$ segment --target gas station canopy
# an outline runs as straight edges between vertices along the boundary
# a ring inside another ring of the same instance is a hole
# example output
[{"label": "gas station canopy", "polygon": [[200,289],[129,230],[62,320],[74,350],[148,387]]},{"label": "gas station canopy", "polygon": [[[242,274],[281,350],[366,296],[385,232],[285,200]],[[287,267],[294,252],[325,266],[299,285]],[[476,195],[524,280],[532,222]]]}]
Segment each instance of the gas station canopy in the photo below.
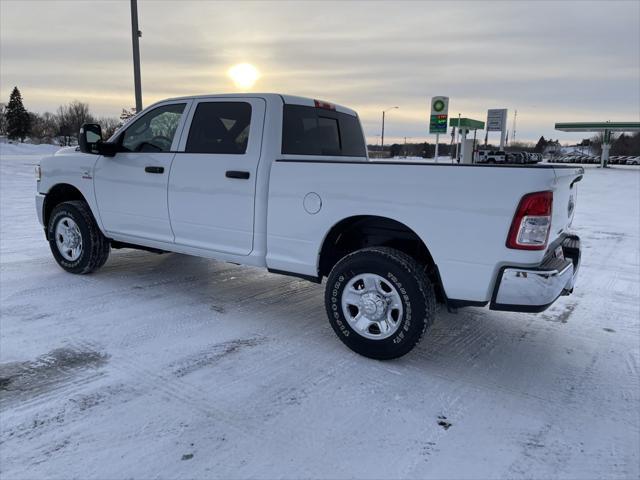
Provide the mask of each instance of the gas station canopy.
[{"label": "gas station canopy", "polygon": [[606,168],[609,158],[609,152],[611,145],[611,132],[623,132],[640,131],[640,122],[608,122],[579,122],[557,123],[554,125],[556,130],[567,132],[598,132],[603,134],[602,143],[601,166]]},{"label": "gas station canopy", "polygon": [[555,129],[557,130],[567,132],[602,132],[606,130],[622,132],[640,131],[640,122],[567,122],[563,123],[555,123]]},{"label": "gas station canopy", "polygon": [[485,125],[484,122],[468,118],[450,118],[449,126],[458,128],[458,125],[461,129],[474,130],[483,130]]}]

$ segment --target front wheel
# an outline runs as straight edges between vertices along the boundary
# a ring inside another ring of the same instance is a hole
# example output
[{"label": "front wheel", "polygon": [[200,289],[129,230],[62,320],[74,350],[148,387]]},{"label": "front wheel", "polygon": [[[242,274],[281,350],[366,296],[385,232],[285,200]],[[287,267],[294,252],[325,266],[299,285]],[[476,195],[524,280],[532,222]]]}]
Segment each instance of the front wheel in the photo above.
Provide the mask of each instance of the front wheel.
[{"label": "front wheel", "polygon": [[346,256],[337,263],[328,277],[325,293],[325,303],[330,322],[334,330],[343,343],[356,352],[367,357],[378,359],[392,359],[404,355],[414,348],[434,320],[436,299],[433,287],[422,266],[415,259],[400,251],[385,247],[373,247],[359,250]]},{"label": "front wheel", "polygon": [[81,201],[69,201],[57,205],[52,212],[48,224],[47,234],[53,256],[59,265],[65,270],[71,273],[80,274],[90,273],[104,265],[110,253],[110,242],[101,232],[87,204]]}]

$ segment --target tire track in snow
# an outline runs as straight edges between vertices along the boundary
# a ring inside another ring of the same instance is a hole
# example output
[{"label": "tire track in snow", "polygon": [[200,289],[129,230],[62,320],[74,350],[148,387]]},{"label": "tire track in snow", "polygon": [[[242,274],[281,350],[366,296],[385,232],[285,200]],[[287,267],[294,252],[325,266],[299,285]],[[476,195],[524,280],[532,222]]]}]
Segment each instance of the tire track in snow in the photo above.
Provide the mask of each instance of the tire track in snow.
[{"label": "tire track in snow", "polygon": [[39,403],[45,403],[58,394],[81,383],[91,382],[104,373],[100,369],[105,366],[109,358],[108,354],[92,348],[77,348],[71,344],[62,348],[58,348],[32,361],[0,364],[0,408],[4,409],[14,403],[19,403],[21,409],[28,408]]},{"label": "tire track in snow", "polygon": [[[165,365],[150,365],[139,361],[133,354],[127,355],[113,355],[108,368],[118,370],[118,378],[128,378],[127,383],[135,384],[138,388],[142,387],[141,395],[147,395],[151,393],[153,397],[163,397],[171,401],[178,401],[211,420],[221,428],[242,436],[251,435],[256,426],[246,420],[243,414],[219,408],[212,404],[206,390],[187,381],[185,376],[177,376]],[[225,384],[216,384],[217,389],[225,389]],[[227,359],[219,358],[220,363]],[[245,339],[246,343],[252,339]]]}]

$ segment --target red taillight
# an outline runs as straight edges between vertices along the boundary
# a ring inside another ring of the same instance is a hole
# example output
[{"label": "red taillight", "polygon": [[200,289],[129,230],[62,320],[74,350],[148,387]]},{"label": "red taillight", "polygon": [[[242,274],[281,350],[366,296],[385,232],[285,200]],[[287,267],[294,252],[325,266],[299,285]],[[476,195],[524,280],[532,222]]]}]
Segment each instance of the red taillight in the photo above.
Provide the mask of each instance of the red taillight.
[{"label": "red taillight", "polygon": [[320,108],[328,110],[336,110],[335,105],[331,104],[331,103],[318,100],[314,100],[314,103],[316,108]]},{"label": "red taillight", "polygon": [[506,243],[507,248],[529,250],[542,250],[546,248],[551,224],[553,193],[550,191],[542,191],[528,194],[522,197],[513,219]]}]

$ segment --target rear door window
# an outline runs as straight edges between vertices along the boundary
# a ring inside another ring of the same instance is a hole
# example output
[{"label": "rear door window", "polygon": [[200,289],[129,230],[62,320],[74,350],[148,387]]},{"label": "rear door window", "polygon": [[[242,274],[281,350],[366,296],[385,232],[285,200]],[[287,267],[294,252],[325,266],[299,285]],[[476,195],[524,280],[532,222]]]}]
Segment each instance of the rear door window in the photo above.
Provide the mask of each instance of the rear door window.
[{"label": "rear door window", "polygon": [[197,107],[192,120],[185,149],[185,153],[234,154],[245,154],[247,148],[251,118],[251,104],[244,102],[200,102]]},{"label": "rear door window", "polygon": [[363,134],[357,117],[340,112],[312,107],[297,105],[285,105],[283,112],[283,127],[282,154],[336,156],[366,156],[366,149]]}]

